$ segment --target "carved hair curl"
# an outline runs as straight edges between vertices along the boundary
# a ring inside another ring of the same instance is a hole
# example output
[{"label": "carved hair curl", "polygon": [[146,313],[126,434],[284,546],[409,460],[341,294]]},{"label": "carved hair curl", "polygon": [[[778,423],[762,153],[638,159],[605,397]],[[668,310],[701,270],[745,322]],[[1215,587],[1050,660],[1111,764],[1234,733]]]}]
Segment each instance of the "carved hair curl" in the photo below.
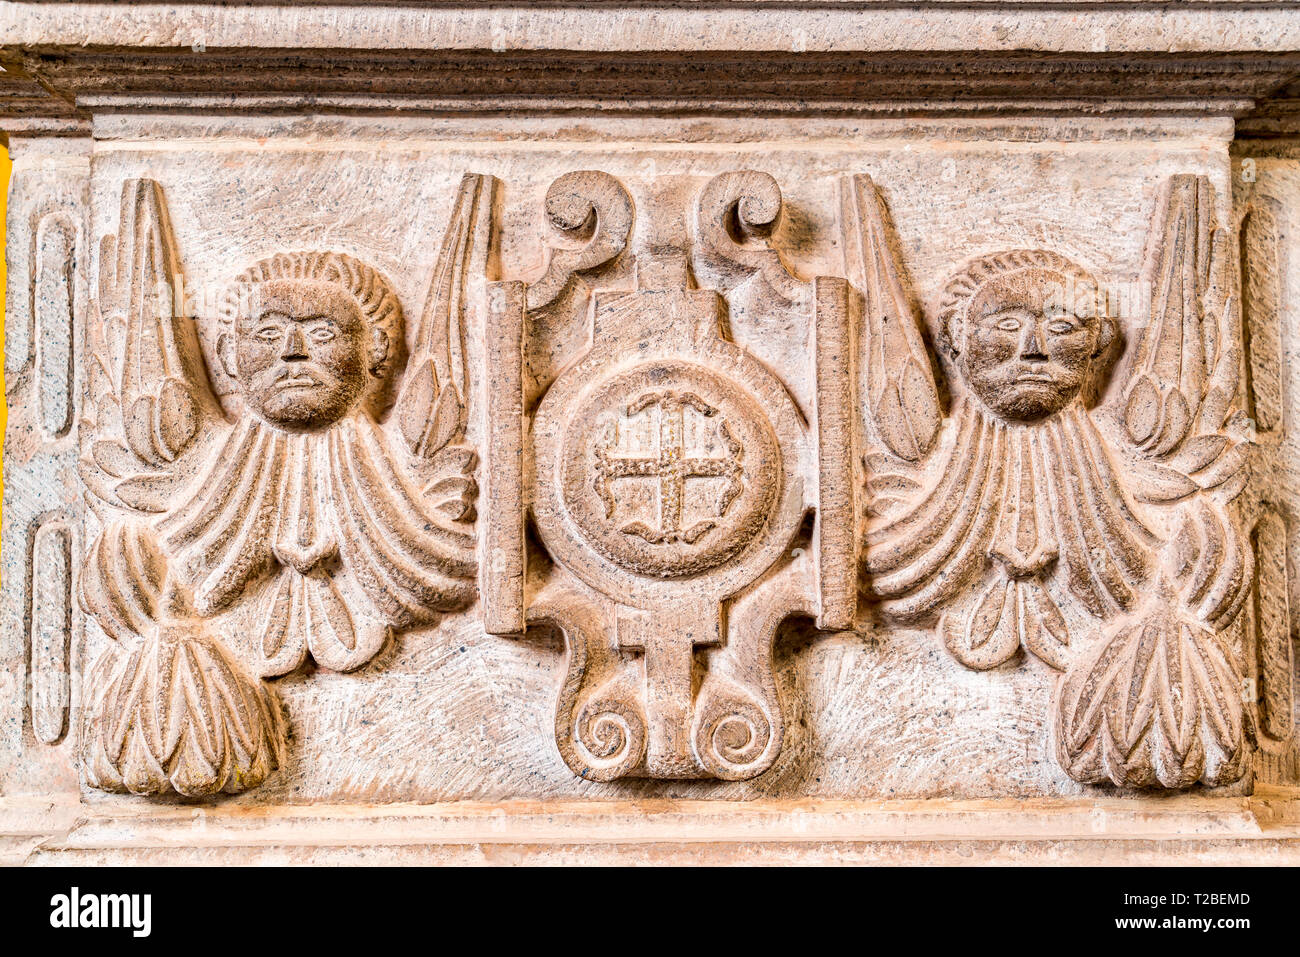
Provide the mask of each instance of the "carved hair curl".
[{"label": "carved hair curl", "polygon": [[1095,301],[1092,314],[1103,320],[1107,318],[1106,298],[1096,279],[1084,268],[1057,253],[1041,250],[1022,249],[1001,252],[980,257],[949,279],[944,288],[940,308],[940,343],[949,356],[956,356],[956,343],[969,306],[989,283],[1015,273],[1033,269],[1050,271],[1061,275],[1068,285],[1075,287],[1089,287],[1094,291]]}]

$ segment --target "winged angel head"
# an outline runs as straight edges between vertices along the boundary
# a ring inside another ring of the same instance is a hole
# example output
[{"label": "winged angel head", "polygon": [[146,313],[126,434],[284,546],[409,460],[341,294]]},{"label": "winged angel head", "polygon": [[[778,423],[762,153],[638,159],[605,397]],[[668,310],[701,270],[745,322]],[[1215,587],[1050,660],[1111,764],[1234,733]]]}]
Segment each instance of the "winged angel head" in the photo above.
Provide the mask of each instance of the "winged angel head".
[{"label": "winged angel head", "polygon": [[466,605],[475,596],[474,453],[465,442],[467,376],[463,334],[470,282],[483,275],[492,206],[490,179],[466,175],[460,187],[408,363],[402,308],[389,280],[372,265],[338,251],[285,252],[260,260],[232,279],[219,301],[215,359],[234,390],[223,403],[210,380],[193,321],[173,307],[179,263],[160,185],[143,179],[124,185],[119,232],[102,247],[95,360],[83,437],[82,473],[100,526],[83,579],[82,604],[118,644],[97,666],[86,767],[92,785],[136,791],[198,793],[255,785],[278,761],[280,712],[269,687],[242,676],[246,664],[264,679],[292,672],[310,658],[330,669],[350,671],[373,659],[393,632],[429,624],[442,612]]},{"label": "winged angel head", "polygon": [[222,299],[221,317],[228,330],[218,340],[224,371],[237,383],[246,409],[264,422],[287,431],[311,431],[332,426],[360,405],[371,404],[387,382],[390,356],[402,335],[402,307],[386,279],[377,270],[342,253],[283,253],[255,264],[230,285]]},{"label": "winged angel head", "polygon": [[[1176,176],[1161,191],[1151,230],[1143,279],[1150,292],[1149,312],[1138,318],[1136,347],[1115,365],[1120,326],[1096,276],[1064,255],[1044,250],[1014,250],[978,256],[946,282],[940,303],[938,337],[953,377],[951,427],[945,431],[930,362],[884,231],[883,208],[866,177],[855,179],[849,210],[858,223],[857,271],[867,299],[867,416],[876,445],[867,458],[868,499],[863,590],[884,617],[907,622],[930,622],[961,664],[980,670],[1012,665],[1023,649],[1060,672],[1052,731],[1057,758],[1075,779],[1128,786],[1222,784],[1239,779],[1248,765],[1254,726],[1243,704],[1237,646],[1254,559],[1236,511],[1246,480],[1250,427],[1235,404],[1241,371],[1240,321],[1229,232],[1214,225],[1214,193],[1205,177]],[[1113,364],[1120,381],[1104,389]]]}]

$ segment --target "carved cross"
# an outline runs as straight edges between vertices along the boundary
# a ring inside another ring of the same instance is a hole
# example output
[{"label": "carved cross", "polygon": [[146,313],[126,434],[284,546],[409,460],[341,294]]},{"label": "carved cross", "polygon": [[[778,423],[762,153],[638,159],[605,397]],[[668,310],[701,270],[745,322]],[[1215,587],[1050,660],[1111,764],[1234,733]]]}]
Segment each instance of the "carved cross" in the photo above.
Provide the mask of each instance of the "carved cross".
[{"label": "carved cross", "polygon": [[612,515],[615,504],[611,486],[614,481],[626,478],[657,478],[659,482],[659,529],[640,521],[629,522],[621,528],[624,533],[637,536],[652,544],[680,543],[693,544],[716,525],[715,521],[703,520],[682,528],[686,484],[689,479],[726,477],[728,481],[715,504],[720,517],[743,488],[740,480],[742,448],[722,421],[717,431],[729,450],[724,457],[688,457],[685,442],[685,409],[690,408],[707,418],[715,417],[717,410],[692,393],[668,391],[645,394],[626,408],[626,416],[634,416],[653,406],[659,407],[659,438],[657,455],[648,457],[623,457],[610,454],[619,439],[616,432],[611,442],[597,450],[595,487],[605,506],[607,518]]}]

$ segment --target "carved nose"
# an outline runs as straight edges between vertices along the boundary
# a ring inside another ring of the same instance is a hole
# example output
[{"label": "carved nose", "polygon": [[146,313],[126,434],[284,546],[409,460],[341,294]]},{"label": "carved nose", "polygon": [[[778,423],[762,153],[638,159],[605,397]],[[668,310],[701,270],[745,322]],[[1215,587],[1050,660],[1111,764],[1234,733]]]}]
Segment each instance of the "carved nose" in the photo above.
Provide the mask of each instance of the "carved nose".
[{"label": "carved nose", "polygon": [[1025,337],[1022,339],[1021,354],[1021,359],[1043,360],[1047,358],[1042,347],[1037,323],[1033,323],[1028,325]]},{"label": "carved nose", "polygon": [[286,360],[306,358],[304,337],[295,323],[290,325],[286,332],[282,347],[281,359]]}]

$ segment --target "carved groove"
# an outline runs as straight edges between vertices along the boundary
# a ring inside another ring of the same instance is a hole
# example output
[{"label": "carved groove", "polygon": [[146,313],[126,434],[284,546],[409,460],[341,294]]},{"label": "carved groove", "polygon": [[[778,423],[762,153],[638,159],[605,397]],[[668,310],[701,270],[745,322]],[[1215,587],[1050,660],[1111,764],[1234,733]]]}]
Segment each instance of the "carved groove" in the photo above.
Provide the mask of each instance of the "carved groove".
[{"label": "carved groove", "polygon": [[36,234],[33,288],[33,308],[37,361],[38,403],[42,425],[48,437],[57,438],[67,434],[72,420],[74,314],[77,292],[79,229],[65,214],[50,214],[40,220]]},{"label": "carved groove", "polygon": [[1281,424],[1283,403],[1282,368],[1283,359],[1280,324],[1282,268],[1279,257],[1282,240],[1280,219],[1282,211],[1273,199],[1259,199],[1252,204],[1241,224],[1239,236],[1242,278],[1242,309],[1245,320],[1248,385],[1248,411],[1260,432],[1271,432]]},{"label": "carved groove", "polygon": [[1286,527],[1276,514],[1269,512],[1262,516],[1256,526],[1253,537],[1256,550],[1256,575],[1254,583],[1255,617],[1255,636],[1258,658],[1259,703],[1261,730],[1277,742],[1286,740],[1294,729],[1294,660],[1291,627],[1286,550]]},{"label": "carved groove", "polygon": [[35,529],[31,554],[32,596],[30,652],[31,720],[36,739],[46,744],[56,744],[66,731],[70,699],[72,604],[71,536],[68,529],[59,520],[47,520]]}]

